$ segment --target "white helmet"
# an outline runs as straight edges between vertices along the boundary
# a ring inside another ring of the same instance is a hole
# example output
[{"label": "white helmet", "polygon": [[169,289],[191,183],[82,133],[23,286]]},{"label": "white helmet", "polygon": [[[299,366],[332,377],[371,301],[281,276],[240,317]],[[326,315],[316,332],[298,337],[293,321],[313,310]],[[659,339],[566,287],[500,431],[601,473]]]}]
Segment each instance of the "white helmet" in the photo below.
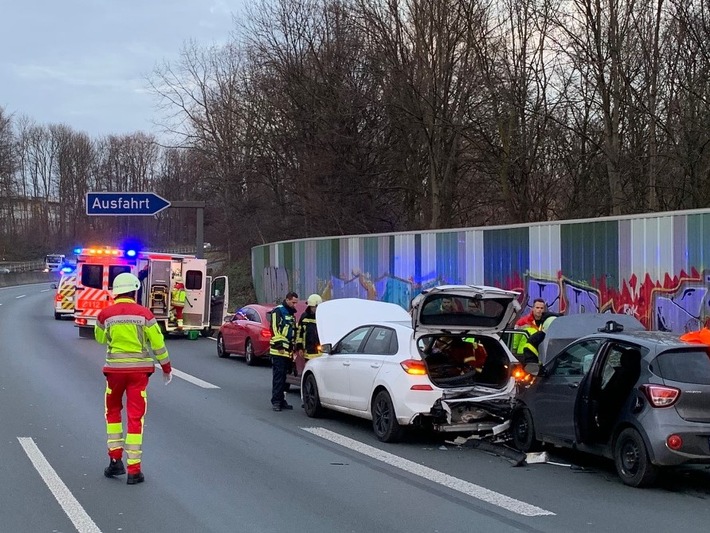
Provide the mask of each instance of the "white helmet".
[{"label": "white helmet", "polygon": [[124,272],[116,276],[114,280],[112,291],[113,296],[129,293],[136,291],[140,288],[140,282],[136,276],[128,272]]},{"label": "white helmet", "polygon": [[312,294],[308,297],[307,302],[308,307],[309,306],[313,306],[314,307],[318,305],[323,301],[321,296],[317,294]]}]

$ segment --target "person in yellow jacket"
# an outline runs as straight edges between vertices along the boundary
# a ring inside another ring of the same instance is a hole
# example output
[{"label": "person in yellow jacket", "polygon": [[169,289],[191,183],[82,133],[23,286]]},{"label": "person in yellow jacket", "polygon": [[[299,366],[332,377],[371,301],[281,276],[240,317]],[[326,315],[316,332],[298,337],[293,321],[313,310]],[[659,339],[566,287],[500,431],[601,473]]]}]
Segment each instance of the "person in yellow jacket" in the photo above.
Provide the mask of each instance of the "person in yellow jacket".
[{"label": "person in yellow jacket", "polygon": [[[151,311],[135,302],[135,295],[141,284],[136,276],[130,273],[120,273],[114,280],[112,294],[116,298],[114,304],[102,310],[98,316],[94,331],[96,342],[107,345],[106,358],[103,372],[106,379],[105,408],[108,454],[111,461],[104,471],[106,478],[126,473],[122,459],[125,448],[127,459],[127,484],[143,483],[144,475],[141,469],[143,426],[146,407],[148,381],[155,369],[153,355],[161,367],[165,384],[171,383],[172,375],[171,363],[160,327]],[[122,419],[123,397],[125,393],[127,426],[124,439]]]},{"label": "person in yellow jacket", "polygon": [[294,292],[289,292],[282,303],[272,310],[270,320],[272,336],[270,342],[270,355],[272,366],[272,391],[271,402],[273,411],[290,410],[294,407],[286,402],[285,397],[286,380],[292,364],[292,353],[295,347],[295,341],[297,324],[295,318],[298,295]]},{"label": "person in yellow jacket", "polygon": [[298,325],[296,337],[296,351],[303,350],[305,360],[318,357],[322,354],[319,352],[320,344],[316,322],[316,308],[322,301],[322,297],[317,294],[311,294],[307,300],[307,307],[301,316]]},{"label": "person in yellow jacket", "polygon": [[176,321],[178,329],[182,329],[183,325],[183,312],[186,301],[186,293],[184,284],[182,278],[178,276],[175,279],[173,288],[171,292],[171,298],[172,314]]}]

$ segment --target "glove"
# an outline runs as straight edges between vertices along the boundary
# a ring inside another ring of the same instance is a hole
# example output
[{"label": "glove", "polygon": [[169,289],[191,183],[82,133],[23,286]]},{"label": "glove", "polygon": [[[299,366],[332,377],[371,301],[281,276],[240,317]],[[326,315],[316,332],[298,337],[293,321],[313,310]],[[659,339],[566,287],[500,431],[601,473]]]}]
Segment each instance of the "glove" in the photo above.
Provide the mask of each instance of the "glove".
[{"label": "glove", "polygon": [[169,373],[163,373],[163,380],[165,385],[167,386],[172,380],[172,374],[171,372]]}]

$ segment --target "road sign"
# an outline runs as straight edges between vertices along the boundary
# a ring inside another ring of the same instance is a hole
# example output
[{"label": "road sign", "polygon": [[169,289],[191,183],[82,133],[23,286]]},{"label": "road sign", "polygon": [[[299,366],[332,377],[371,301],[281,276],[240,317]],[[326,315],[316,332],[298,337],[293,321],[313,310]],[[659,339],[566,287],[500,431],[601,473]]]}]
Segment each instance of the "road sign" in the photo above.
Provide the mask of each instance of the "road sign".
[{"label": "road sign", "polygon": [[155,193],[137,192],[88,192],[86,195],[86,215],[109,216],[123,215],[142,216],[152,216],[169,207],[171,203]]}]

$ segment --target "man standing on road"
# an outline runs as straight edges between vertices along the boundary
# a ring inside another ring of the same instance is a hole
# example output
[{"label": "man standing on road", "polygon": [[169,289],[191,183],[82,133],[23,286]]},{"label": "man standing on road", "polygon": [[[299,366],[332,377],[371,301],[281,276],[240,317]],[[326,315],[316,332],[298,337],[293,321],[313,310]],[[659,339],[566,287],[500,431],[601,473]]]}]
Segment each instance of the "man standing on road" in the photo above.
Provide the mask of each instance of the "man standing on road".
[{"label": "man standing on road", "polygon": [[298,294],[290,291],[283,302],[272,310],[270,320],[272,336],[270,342],[270,355],[272,366],[272,394],[271,401],[273,411],[279,411],[293,409],[292,405],[288,404],[285,399],[286,378],[291,366],[296,333],[295,307],[298,302]]},{"label": "man standing on road", "polygon": [[[96,341],[107,346],[106,360],[103,372],[106,378],[105,411],[109,465],[104,471],[106,478],[126,473],[122,459],[125,446],[127,461],[127,483],[131,485],[143,482],[144,478],[141,467],[143,424],[146,407],[148,381],[155,368],[151,350],[162,369],[166,386],[172,379],[170,360],[161,330],[151,311],[135,302],[134,297],[141,284],[136,276],[130,273],[120,273],[114,280],[112,294],[116,298],[114,304],[102,310],[98,316],[94,331]],[[124,393],[126,398],[126,410],[127,426],[124,440],[122,413]]]}]

